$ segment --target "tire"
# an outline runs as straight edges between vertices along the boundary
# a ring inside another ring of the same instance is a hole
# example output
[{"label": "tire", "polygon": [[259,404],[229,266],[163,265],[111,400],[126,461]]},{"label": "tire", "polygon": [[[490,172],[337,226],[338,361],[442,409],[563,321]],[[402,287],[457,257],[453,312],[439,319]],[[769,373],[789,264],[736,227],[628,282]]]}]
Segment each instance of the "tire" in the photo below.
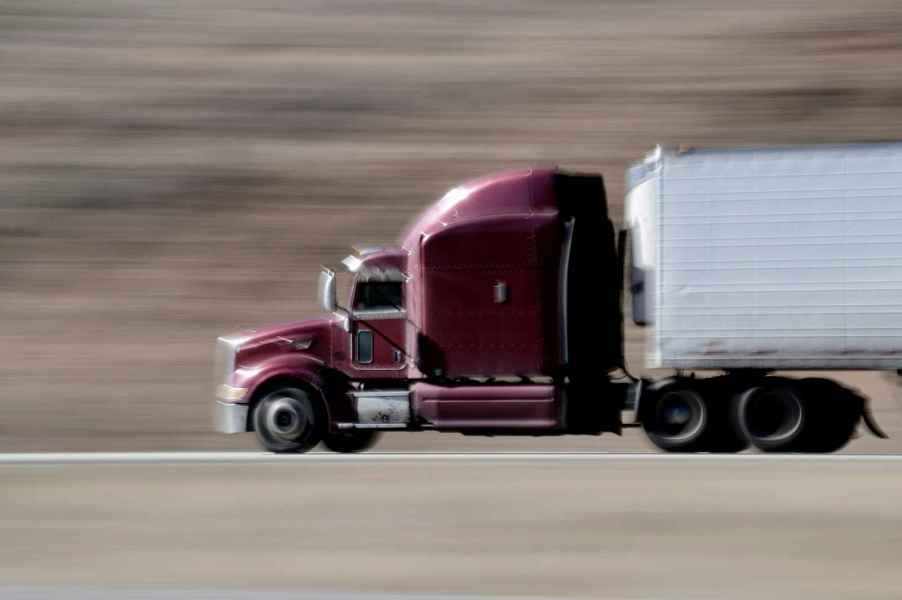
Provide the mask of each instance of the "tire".
[{"label": "tire", "polygon": [[851,440],[859,423],[864,406],[865,398],[831,380],[812,378],[798,381],[779,380],[752,388],[737,396],[733,412],[736,427],[753,446],[764,452],[787,452],[830,453],[839,450]]},{"label": "tire", "polygon": [[704,449],[705,433],[709,423],[709,409],[705,399],[698,390],[685,382],[678,381],[665,386],[649,397],[642,416],[642,424],[648,438],[657,448],[669,452],[696,452]]},{"label": "tire", "polygon": [[303,453],[315,447],[321,438],[322,420],[314,402],[306,391],[293,387],[284,387],[268,393],[255,404],[253,415],[254,427],[258,441],[264,449],[277,453]]},{"label": "tire", "polygon": [[793,452],[804,451],[809,414],[804,396],[796,386],[781,379],[772,383],[768,382],[751,388],[741,393],[735,398],[731,412],[734,426],[752,446],[764,452]]},{"label": "tire", "polygon": [[380,432],[372,430],[351,430],[333,433],[328,433],[324,435],[322,441],[324,446],[333,452],[342,453],[355,453],[364,451],[373,447],[380,437]]}]

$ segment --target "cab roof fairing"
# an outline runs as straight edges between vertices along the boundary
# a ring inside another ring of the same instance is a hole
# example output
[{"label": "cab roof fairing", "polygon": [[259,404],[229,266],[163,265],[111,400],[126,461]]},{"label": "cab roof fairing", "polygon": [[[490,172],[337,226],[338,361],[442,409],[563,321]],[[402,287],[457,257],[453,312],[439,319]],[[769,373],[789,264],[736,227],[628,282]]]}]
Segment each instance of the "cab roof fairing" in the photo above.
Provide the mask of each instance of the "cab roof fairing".
[{"label": "cab roof fairing", "polygon": [[439,231],[452,222],[496,215],[531,213],[556,209],[554,183],[555,168],[538,168],[523,170],[502,172],[467,182],[450,190],[435,203],[420,214],[403,234],[401,246],[409,252],[415,252],[423,236]]}]

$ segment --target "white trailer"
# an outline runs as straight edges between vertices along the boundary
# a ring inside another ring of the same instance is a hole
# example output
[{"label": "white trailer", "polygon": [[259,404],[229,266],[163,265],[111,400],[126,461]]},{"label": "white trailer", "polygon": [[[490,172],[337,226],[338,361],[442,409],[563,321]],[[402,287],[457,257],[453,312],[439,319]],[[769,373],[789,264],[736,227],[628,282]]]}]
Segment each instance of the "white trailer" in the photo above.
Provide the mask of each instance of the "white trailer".
[{"label": "white trailer", "polygon": [[[634,321],[650,326],[647,361],[649,367],[727,370],[726,384],[739,395],[747,389],[738,378],[776,370],[873,370],[902,368],[902,143],[758,149],[672,151],[658,148],[628,171],[627,224],[631,238],[631,288]],[[804,414],[786,417],[801,428]],[[814,399],[809,401],[807,419],[812,420]]]}]

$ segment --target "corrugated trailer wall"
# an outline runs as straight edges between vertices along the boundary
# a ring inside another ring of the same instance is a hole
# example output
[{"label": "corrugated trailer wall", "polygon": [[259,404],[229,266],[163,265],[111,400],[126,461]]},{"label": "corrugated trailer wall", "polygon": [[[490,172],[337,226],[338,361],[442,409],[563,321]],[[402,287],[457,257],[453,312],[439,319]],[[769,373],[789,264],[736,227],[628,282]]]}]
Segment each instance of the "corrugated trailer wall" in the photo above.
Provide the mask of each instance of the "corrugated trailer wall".
[{"label": "corrugated trailer wall", "polygon": [[[632,212],[646,213],[646,238],[654,240],[654,257],[646,257],[651,267],[645,290],[653,320],[651,366],[684,368],[877,369],[902,367],[902,143],[725,151],[697,151],[681,154],[662,152],[638,168],[652,193],[644,208],[631,207]],[[638,202],[640,194],[631,194],[630,202]]]}]

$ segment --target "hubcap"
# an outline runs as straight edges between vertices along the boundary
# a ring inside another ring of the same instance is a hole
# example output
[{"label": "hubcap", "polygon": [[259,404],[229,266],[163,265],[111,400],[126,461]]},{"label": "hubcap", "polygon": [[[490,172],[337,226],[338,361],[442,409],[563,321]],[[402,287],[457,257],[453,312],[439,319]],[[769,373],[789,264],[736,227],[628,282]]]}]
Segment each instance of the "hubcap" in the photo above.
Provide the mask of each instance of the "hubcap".
[{"label": "hubcap", "polygon": [[286,397],[281,397],[272,402],[267,410],[265,422],[268,430],[275,436],[284,440],[291,441],[297,438],[306,428],[309,422],[306,409],[300,401],[294,398]]},{"label": "hubcap", "polygon": [[704,405],[702,399],[694,392],[690,390],[676,390],[663,394],[657,404],[656,411],[657,435],[676,441],[688,441],[698,436],[704,426],[706,418]]},{"label": "hubcap", "polygon": [[796,435],[800,429],[803,421],[803,408],[797,396],[789,390],[777,389],[763,389],[753,394],[745,406],[744,416],[747,430],[751,437],[761,440],[777,441],[790,439]]},{"label": "hubcap", "polygon": [[688,423],[691,417],[691,412],[688,404],[682,403],[666,407],[663,417],[664,422],[668,425],[676,427],[680,427]]}]

